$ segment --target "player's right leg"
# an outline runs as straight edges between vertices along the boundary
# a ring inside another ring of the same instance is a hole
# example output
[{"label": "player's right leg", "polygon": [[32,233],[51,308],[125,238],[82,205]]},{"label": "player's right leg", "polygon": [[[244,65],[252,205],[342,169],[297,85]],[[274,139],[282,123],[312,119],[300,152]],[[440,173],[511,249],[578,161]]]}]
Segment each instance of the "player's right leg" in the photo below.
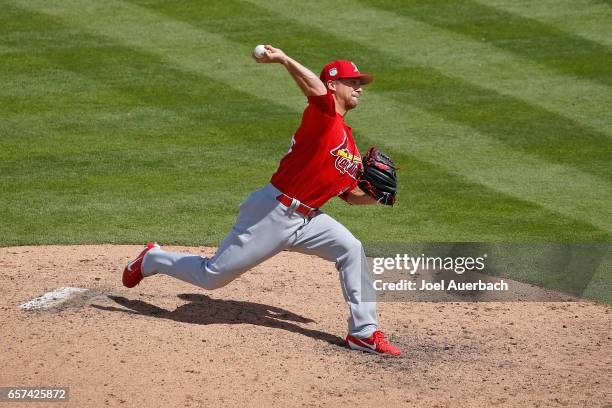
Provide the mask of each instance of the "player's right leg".
[{"label": "player's right leg", "polygon": [[209,290],[223,287],[249,269],[285,249],[289,244],[294,230],[302,224],[301,217],[287,217],[285,209],[275,198],[279,191],[270,185],[252,193],[240,207],[240,211],[235,224],[221,244],[216,254],[210,258],[197,255],[164,251],[160,248],[153,248],[144,255],[142,263],[142,272],[145,277],[158,273],[165,274]]}]

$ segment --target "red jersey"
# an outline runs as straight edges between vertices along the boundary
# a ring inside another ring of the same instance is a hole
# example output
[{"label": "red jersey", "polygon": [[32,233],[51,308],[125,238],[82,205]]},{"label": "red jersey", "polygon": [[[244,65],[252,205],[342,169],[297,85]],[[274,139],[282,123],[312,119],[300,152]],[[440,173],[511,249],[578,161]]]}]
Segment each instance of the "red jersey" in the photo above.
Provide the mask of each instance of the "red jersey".
[{"label": "red jersey", "polygon": [[313,208],[319,208],[332,197],[339,195],[356,187],[358,174],[361,165],[361,157],[353,139],[352,130],[344,121],[343,117],[336,112],[333,95],[329,92],[325,95],[308,97],[308,105],[303,114],[301,123],[292,140],[291,148],[281,161],[276,173],[272,176],[271,183],[285,194],[300,201],[304,204]]}]

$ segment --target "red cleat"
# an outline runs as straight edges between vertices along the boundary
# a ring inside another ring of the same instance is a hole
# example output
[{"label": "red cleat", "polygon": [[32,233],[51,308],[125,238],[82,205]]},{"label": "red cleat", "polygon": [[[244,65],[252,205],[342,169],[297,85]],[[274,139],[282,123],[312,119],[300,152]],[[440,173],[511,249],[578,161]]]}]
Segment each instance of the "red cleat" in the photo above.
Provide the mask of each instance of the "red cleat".
[{"label": "red cleat", "polygon": [[159,248],[160,246],[155,242],[149,242],[146,247],[138,256],[138,257],[128,263],[124,270],[122,278],[123,285],[126,287],[131,288],[137,285],[144,277],[141,268],[143,259],[147,252],[154,248]]},{"label": "red cleat", "polygon": [[386,342],[384,333],[380,331],[375,331],[371,336],[365,339],[361,339],[347,334],[346,341],[347,347],[354,350],[360,350],[371,353],[378,354],[386,354],[394,356],[398,356],[402,353],[397,347],[393,346]]}]

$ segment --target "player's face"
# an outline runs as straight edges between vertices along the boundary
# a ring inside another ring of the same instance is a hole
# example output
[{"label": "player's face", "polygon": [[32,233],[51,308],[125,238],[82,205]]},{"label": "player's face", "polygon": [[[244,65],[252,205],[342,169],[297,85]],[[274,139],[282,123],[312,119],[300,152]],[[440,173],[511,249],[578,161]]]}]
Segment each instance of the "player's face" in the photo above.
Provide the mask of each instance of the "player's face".
[{"label": "player's face", "polygon": [[361,80],[358,78],[342,78],[335,81],[336,83],[336,96],[338,100],[343,102],[347,110],[353,109],[358,105],[360,96],[362,91],[361,84]]}]

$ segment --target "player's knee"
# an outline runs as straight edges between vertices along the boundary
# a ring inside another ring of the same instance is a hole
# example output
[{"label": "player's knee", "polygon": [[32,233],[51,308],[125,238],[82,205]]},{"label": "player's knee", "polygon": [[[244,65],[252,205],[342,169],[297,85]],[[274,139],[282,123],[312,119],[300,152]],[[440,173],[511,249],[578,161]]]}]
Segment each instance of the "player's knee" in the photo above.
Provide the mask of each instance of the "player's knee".
[{"label": "player's knee", "polygon": [[352,237],[348,246],[348,251],[352,253],[356,253],[360,254],[362,252],[363,248],[361,241],[354,237]]},{"label": "player's knee", "polygon": [[349,260],[358,257],[360,257],[363,250],[363,246],[360,240],[352,236],[342,241],[342,247],[343,251],[339,255],[336,262],[340,265]]},{"label": "player's knee", "polygon": [[214,290],[219,289],[227,285],[230,282],[228,282],[207,281],[200,285],[203,289],[210,290]]},{"label": "player's knee", "polygon": [[219,277],[213,276],[206,276],[204,280],[201,282],[200,286],[205,289],[208,290],[214,290],[219,289],[229,284],[232,280],[233,279],[223,279]]},{"label": "player's knee", "polygon": [[243,268],[218,268],[217,265],[209,265],[204,268],[204,272],[200,286],[205,289],[209,290],[213,290],[221,288],[227,285],[247,270]]}]

